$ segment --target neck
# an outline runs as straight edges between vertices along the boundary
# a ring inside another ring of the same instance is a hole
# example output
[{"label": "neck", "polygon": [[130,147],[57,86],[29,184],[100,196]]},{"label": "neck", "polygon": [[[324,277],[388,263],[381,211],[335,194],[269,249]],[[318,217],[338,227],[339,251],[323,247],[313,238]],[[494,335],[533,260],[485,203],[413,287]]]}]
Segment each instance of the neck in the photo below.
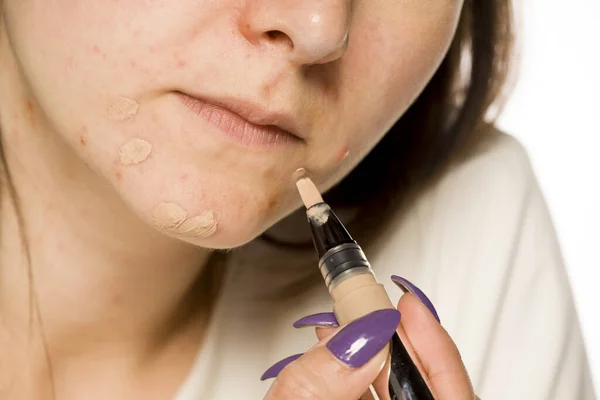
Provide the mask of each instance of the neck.
[{"label": "neck", "polygon": [[[208,310],[207,302],[202,300],[207,284],[201,278],[211,252],[168,237],[153,230],[136,217],[121,200],[107,181],[93,171],[60,138],[52,124],[45,120],[17,74],[3,62],[1,67],[0,118],[4,163],[0,228],[0,321],[16,337],[26,337],[33,323],[43,331],[45,344],[53,362],[81,357],[85,354],[118,351],[136,362],[143,358],[152,357],[176,338],[187,337],[194,342],[199,342]],[[39,317],[31,321],[32,312]]]}]

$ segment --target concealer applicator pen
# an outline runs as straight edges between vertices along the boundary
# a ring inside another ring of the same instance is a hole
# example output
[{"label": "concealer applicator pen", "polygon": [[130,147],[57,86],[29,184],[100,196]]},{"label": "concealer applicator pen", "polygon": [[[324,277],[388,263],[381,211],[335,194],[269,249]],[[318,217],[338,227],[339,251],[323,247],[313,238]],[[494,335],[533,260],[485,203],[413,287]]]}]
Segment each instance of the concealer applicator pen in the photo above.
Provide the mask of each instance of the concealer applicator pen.
[{"label": "concealer applicator pen", "polygon": [[[348,323],[362,316],[380,309],[395,308],[382,285],[378,283],[367,259],[361,248],[351,236],[323,198],[314,184],[302,169],[295,174],[297,188],[307,209],[306,213],[312,234],[314,245],[319,257],[319,268],[334,302],[334,312],[340,325]],[[392,400],[434,400],[433,396],[397,332],[384,350],[390,353],[389,398]],[[380,398],[387,398],[383,394],[379,393]]]}]

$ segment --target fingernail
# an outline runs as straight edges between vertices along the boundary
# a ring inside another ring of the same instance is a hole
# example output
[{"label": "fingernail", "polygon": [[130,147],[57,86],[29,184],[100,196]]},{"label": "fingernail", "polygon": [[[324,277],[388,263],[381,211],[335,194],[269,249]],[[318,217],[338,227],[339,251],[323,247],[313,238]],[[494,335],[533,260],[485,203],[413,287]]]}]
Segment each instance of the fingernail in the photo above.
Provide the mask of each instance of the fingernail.
[{"label": "fingernail", "polygon": [[416,296],[430,311],[437,321],[440,322],[440,319],[434,306],[427,296],[417,287],[409,281],[404,278],[400,277],[396,275],[392,275],[391,278],[393,282],[405,292],[409,292]]},{"label": "fingernail", "polygon": [[277,377],[280,372],[288,365],[294,361],[302,356],[304,354],[295,354],[280,361],[276,363],[268,369],[264,373],[261,377],[261,381]]},{"label": "fingernail", "polygon": [[400,313],[394,309],[383,309],[368,314],[350,323],[341,330],[325,345],[334,356],[347,365],[353,368],[358,368],[366,363],[385,347],[395,332],[400,322]]},{"label": "fingernail", "polygon": [[293,323],[294,328],[299,328],[312,326],[315,327],[332,327],[334,328],[339,326],[336,316],[333,312],[326,312],[322,313],[318,313],[307,316],[300,319]]}]

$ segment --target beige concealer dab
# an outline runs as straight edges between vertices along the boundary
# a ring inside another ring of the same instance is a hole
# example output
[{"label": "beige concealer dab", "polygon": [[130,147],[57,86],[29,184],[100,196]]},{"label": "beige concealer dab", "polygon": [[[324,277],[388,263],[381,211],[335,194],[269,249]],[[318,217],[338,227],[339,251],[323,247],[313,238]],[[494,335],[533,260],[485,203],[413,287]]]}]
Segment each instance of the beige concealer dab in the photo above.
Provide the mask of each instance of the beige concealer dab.
[{"label": "beige concealer dab", "polygon": [[137,138],[133,138],[123,145],[120,150],[120,160],[123,165],[130,165],[137,164],[147,159],[150,154],[152,149],[152,145],[148,142],[142,139]]},{"label": "beige concealer dab", "polygon": [[106,112],[106,116],[109,120],[116,121],[122,121],[132,117],[137,113],[139,108],[139,104],[136,100],[129,98],[121,96],[116,99],[108,108]]},{"label": "beige concealer dab", "polygon": [[160,203],[153,211],[152,217],[155,225],[160,228],[181,236],[199,238],[206,238],[212,236],[216,231],[218,225],[213,211],[209,210],[187,219],[187,211],[175,203]]},{"label": "beige concealer dab", "polygon": [[187,212],[182,207],[175,203],[162,203],[154,208],[152,215],[153,220],[156,226],[160,228],[167,229],[175,229],[184,222],[187,216]]},{"label": "beige concealer dab", "polygon": [[320,204],[316,204],[307,210],[307,217],[318,225],[322,225],[328,222],[330,209],[329,206],[324,203]]},{"label": "beige concealer dab", "polygon": [[216,220],[213,211],[206,211],[201,214],[185,220],[185,221],[173,231],[183,236],[192,237],[205,238],[211,236],[216,232],[217,226]]}]

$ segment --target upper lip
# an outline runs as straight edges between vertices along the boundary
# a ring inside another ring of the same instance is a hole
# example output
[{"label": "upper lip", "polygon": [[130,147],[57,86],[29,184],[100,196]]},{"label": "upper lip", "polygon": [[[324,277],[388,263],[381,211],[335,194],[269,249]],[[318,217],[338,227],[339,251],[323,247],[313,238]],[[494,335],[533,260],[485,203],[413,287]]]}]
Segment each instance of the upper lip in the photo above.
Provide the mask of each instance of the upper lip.
[{"label": "upper lip", "polygon": [[254,125],[276,127],[289,134],[303,140],[305,139],[298,126],[297,122],[290,113],[284,111],[270,110],[266,107],[256,102],[241,98],[209,98],[199,95],[191,94],[187,92],[180,92],[183,94],[196,100],[215,106],[223,108],[235,114]]}]

